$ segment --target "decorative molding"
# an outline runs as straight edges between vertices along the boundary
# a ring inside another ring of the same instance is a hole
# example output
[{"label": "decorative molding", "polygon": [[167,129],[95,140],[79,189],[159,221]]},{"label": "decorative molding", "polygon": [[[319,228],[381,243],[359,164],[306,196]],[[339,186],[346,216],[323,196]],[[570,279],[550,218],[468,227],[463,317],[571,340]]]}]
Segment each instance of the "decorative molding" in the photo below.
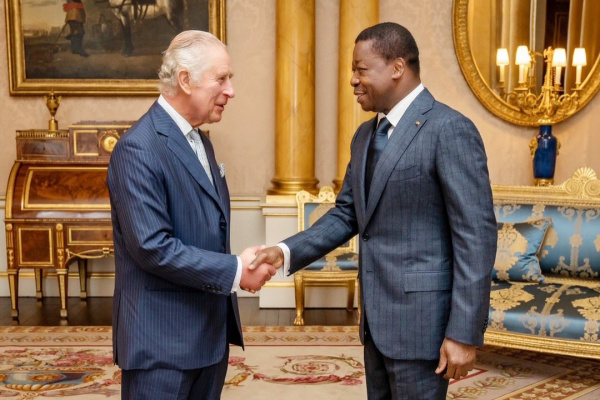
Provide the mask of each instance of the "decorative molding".
[{"label": "decorative molding", "polygon": [[69,139],[69,134],[68,130],[48,131],[50,130],[17,130],[16,134],[16,138],[27,139],[36,139],[59,138]]},{"label": "decorative molding", "polygon": [[493,194],[495,203],[500,204],[518,203],[529,204],[555,204],[557,203],[566,205],[599,207],[600,198],[600,182],[597,178],[597,174],[590,167],[583,167],[576,170],[572,177],[559,185],[541,186],[524,186],[492,185]]},{"label": "decorative molding", "polygon": [[600,359],[600,343],[588,342],[572,340],[558,339],[547,337],[540,337],[524,334],[518,334],[502,331],[495,331],[488,329],[485,334],[485,344],[523,350],[533,350],[544,353],[557,354],[589,358]]}]

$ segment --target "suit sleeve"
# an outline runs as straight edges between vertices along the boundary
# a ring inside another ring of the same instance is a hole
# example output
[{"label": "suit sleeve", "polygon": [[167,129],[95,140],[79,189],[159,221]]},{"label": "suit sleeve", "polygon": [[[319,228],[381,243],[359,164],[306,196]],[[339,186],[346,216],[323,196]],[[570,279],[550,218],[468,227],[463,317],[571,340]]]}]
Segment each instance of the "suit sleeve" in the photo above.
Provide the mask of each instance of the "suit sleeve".
[{"label": "suit sleeve", "polygon": [[436,150],[436,166],[445,203],[451,232],[453,255],[453,284],[450,314],[445,336],[463,343],[479,346],[483,344],[483,335],[486,329],[490,295],[491,275],[496,253],[497,239],[497,232],[490,181],[487,166],[487,159],[480,135],[472,122],[459,113],[446,122],[438,139]]},{"label": "suit sleeve", "polygon": [[166,191],[164,181],[169,178],[163,175],[161,165],[153,154],[140,143],[130,140],[123,140],[117,144],[111,157],[107,181],[110,193],[114,224],[122,237],[128,255],[132,257],[139,268],[175,284],[209,291],[229,296],[237,271],[237,256],[209,251],[185,244],[175,236],[168,209]]},{"label": "suit sleeve", "polygon": [[290,274],[294,273],[327,254],[352,238],[358,231],[352,187],[352,159],[347,168],[341,189],[336,198],[335,207],[330,210],[307,230],[299,233],[283,241],[290,250]]}]

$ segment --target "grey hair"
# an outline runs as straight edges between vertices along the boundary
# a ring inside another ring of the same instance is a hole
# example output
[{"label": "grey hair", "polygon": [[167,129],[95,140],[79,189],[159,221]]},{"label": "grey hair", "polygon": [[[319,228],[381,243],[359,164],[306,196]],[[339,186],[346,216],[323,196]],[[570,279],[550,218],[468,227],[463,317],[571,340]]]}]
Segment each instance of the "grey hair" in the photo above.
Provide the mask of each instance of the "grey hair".
[{"label": "grey hair", "polygon": [[210,64],[209,54],[207,50],[213,47],[221,47],[225,48],[225,46],[220,40],[210,33],[204,31],[192,30],[188,30],[180,33],[174,38],[165,52],[163,52],[162,63],[158,75],[159,79],[159,83],[158,87],[161,94],[172,96],[176,94],[179,88],[177,80],[178,73],[183,70],[189,71],[192,84],[198,83],[203,72]]}]

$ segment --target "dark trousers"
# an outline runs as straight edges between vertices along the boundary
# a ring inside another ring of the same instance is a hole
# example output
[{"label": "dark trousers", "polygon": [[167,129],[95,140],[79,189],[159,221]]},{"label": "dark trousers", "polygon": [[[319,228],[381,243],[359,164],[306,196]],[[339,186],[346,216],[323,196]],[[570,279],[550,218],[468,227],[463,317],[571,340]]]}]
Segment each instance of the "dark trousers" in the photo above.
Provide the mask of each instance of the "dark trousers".
[{"label": "dark trousers", "polygon": [[445,400],[449,381],[434,372],[438,364],[438,360],[398,360],[388,358],[379,351],[373,340],[365,322],[365,341],[364,352],[368,400]]},{"label": "dark trousers", "polygon": [[122,370],[121,400],[219,400],[221,395],[228,365],[229,347],[227,347],[224,357],[219,363],[200,369],[188,370],[155,369],[149,370]]}]

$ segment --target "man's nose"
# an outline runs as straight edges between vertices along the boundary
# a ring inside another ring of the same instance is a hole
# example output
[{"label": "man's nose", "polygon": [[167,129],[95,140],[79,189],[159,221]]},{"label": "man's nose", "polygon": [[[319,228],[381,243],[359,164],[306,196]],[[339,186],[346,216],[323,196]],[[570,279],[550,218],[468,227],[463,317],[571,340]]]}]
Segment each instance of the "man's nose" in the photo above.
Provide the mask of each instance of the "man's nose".
[{"label": "man's nose", "polygon": [[355,87],[358,86],[359,82],[360,82],[357,76],[356,72],[354,72],[351,77],[350,82],[351,86]]},{"label": "man's nose", "polygon": [[224,92],[227,96],[231,98],[235,97],[235,91],[232,83],[230,81],[226,88]]}]

